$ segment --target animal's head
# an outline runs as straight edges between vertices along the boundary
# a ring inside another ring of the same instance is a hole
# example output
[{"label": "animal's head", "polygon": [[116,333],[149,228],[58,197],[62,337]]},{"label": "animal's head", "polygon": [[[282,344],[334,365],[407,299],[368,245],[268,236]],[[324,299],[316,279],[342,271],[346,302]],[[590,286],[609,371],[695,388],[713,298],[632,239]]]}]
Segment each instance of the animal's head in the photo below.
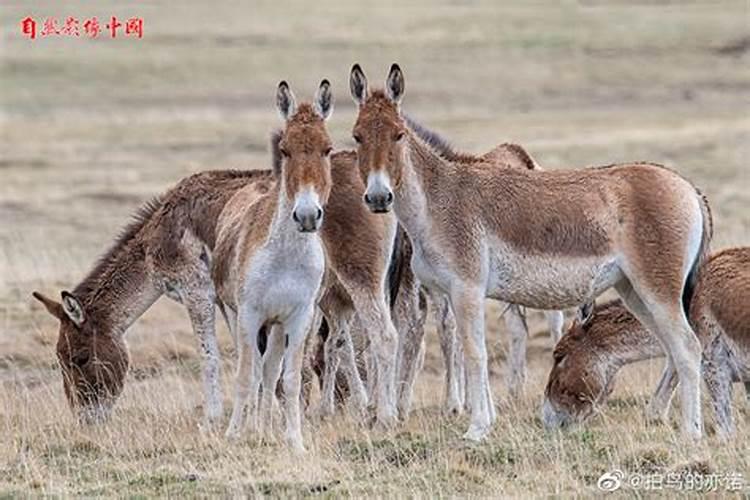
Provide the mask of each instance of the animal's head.
[{"label": "animal's head", "polygon": [[595,408],[611,391],[611,384],[602,366],[601,349],[595,344],[595,340],[602,337],[596,334],[597,328],[606,326],[597,320],[593,304],[586,304],[579,309],[577,316],[569,329],[556,345],[553,355],[554,364],[549,376],[545,392],[542,417],[546,428],[561,428],[584,420],[594,413]]},{"label": "animal's head", "polygon": [[313,232],[319,229],[323,221],[324,211],[331,189],[330,155],[332,151],[332,142],[326,130],[325,121],[331,116],[333,109],[333,98],[329,81],[323,80],[320,84],[312,104],[304,103],[297,105],[296,100],[287,83],[283,81],[278,85],[276,99],[278,111],[286,124],[278,144],[281,161],[280,173],[287,197],[293,204],[290,216],[301,232]]},{"label": "animal's head", "polygon": [[359,65],[355,64],[350,73],[350,88],[352,96],[359,107],[358,115],[352,131],[353,137],[358,146],[358,159],[360,171],[366,186],[364,201],[372,212],[379,213],[389,212],[394,202],[394,188],[400,186],[406,159],[407,126],[399,111],[399,105],[405,90],[404,76],[398,64],[393,64],[386,79],[385,90],[370,90],[364,73]]},{"label": "animal's head", "polygon": [[60,323],[56,352],[62,373],[65,393],[73,413],[84,423],[95,423],[107,419],[115,402],[122,390],[129,363],[129,357],[125,344],[118,334],[111,331],[104,325],[99,325],[90,316],[77,298],[69,292],[63,291],[60,303],[37,292],[32,293]]}]

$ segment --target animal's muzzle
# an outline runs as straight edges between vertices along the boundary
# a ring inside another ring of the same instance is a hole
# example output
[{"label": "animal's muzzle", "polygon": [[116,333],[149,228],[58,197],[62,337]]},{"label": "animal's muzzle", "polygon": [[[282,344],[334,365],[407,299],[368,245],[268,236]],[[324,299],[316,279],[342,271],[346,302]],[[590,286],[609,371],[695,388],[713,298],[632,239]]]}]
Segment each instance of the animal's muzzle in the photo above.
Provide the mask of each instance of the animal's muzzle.
[{"label": "animal's muzzle", "polygon": [[551,430],[564,428],[570,425],[573,420],[572,416],[566,411],[559,409],[557,409],[549,399],[545,397],[542,409],[542,421],[545,427],[546,428]]},{"label": "animal's muzzle", "polygon": [[304,232],[314,232],[319,229],[323,218],[323,210],[319,207],[311,207],[303,209],[295,209],[292,214],[292,218],[297,224],[299,231]]},{"label": "animal's muzzle", "polygon": [[375,213],[386,213],[390,211],[393,203],[393,193],[389,190],[372,194],[369,192],[365,193],[364,200],[370,210]]}]

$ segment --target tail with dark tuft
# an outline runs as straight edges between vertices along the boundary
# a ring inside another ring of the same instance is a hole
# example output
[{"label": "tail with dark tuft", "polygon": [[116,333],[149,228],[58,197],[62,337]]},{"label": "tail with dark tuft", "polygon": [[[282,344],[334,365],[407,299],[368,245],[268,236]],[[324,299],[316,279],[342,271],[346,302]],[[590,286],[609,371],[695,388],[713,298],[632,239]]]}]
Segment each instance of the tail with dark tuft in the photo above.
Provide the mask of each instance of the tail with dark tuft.
[{"label": "tail with dark tuft", "polygon": [[401,284],[404,266],[409,264],[411,249],[409,240],[402,226],[399,224],[396,231],[391,258],[386,279],[386,287],[389,301],[389,305],[392,309],[397,298]]}]

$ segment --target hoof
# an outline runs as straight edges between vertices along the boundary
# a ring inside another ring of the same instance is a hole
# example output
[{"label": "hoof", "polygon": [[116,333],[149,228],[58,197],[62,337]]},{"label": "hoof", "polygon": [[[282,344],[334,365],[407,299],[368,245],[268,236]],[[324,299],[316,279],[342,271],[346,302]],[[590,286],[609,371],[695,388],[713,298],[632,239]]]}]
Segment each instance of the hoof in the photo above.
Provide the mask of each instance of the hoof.
[{"label": "hoof", "polygon": [[303,444],[301,440],[297,439],[291,439],[287,438],[287,445],[294,456],[302,456],[307,454],[307,451]]},{"label": "hoof", "polygon": [[453,417],[457,417],[463,414],[463,405],[456,403],[458,404],[454,404],[448,405],[444,407],[443,412],[446,416]]},{"label": "hoof", "polygon": [[376,419],[373,426],[373,430],[382,432],[386,432],[390,431],[394,429],[398,426],[398,420],[396,416],[390,416],[386,417],[380,417]]},{"label": "hoof", "polygon": [[469,429],[463,436],[465,440],[473,442],[480,442],[484,440],[487,436],[489,434],[490,428],[489,426],[476,426],[472,425]]},{"label": "hoof", "polygon": [[227,440],[231,442],[237,442],[240,438],[240,432],[237,430],[232,430],[228,429],[225,433],[224,435],[226,440]]}]

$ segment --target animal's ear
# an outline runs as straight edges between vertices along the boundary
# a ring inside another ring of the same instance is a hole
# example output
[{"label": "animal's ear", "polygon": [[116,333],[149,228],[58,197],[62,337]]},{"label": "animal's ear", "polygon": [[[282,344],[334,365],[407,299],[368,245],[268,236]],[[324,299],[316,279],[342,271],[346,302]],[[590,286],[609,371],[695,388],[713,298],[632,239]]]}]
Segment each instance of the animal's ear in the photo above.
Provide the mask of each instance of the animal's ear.
[{"label": "animal's ear", "polygon": [[350,78],[350,89],[352,97],[357,104],[361,106],[366,100],[368,92],[368,84],[367,79],[360,65],[355,63],[351,69]]},{"label": "animal's ear", "polygon": [[595,305],[595,301],[591,301],[583,304],[577,309],[576,319],[581,326],[585,325],[589,323],[593,316]]},{"label": "animal's ear", "polygon": [[76,326],[80,327],[86,319],[83,308],[78,299],[73,295],[66,291],[61,292],[62,300],[62,306],[65,314]]},{"label": "animal's ear", "polygon": [[325,121],[331,116],[333,109],[333,96],[330,83],[327,79],[321,80],[321,82],[315,96],[314,103],[315,110]]},{"label": "animal's ear", "polygon": [[286,81],[281,81],[278,86],[277,90],[276,99],[277,108],[283,120],[288,121],[295,113],[297,108],[295,97]]},{"label": "animal's ear", "polygon": [[65,314],[63,310],[63,306],[56,301],[38,292],[35,291],[31,294],[34,298],[41,302],[49,313],[59,320],[62,320]]},{"label": "animal's ear", "polygon": [[394,103],[398,104],[403,96],[405,88],[404,75],[398,64],[394,63],[391,67],[390,71],[386,80],[386,91],[388,96]]}]

